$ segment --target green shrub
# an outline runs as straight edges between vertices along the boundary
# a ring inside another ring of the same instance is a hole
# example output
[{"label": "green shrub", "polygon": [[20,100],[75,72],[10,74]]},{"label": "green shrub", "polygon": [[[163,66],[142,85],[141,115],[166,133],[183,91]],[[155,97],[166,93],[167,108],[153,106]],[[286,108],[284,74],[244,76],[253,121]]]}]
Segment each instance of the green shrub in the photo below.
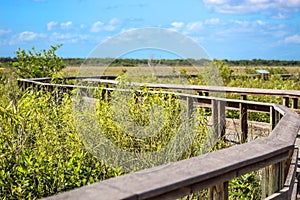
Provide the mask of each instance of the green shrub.
[{"label": "green shrub", "polygon": [[57,56],[56,51],[63,45],[59,45],[57,46],[51,46],[49,50],[42,50],[38,52],[36,52],[34,47],[32,47],[32,50],[27,51],[19,48],[15,53],[17,61],[13,62],[12,65],[17,74],[20,78],[32,78],[47,77],[51,77],[65,67],[65,65],[63,61],[63,58]]},{"label": "green shrub", "polygon": [[7,83],[4,85],[0,84],[0,125],[0,196],[1,199],[35,199],[51,195],[85,185],[121,174],[121,170],[107,167],[100,162],[86,150],[75,128],[75,123],[72,116],[72,110],[71,97],[66,94],[61,98],[59,102],[54,98],[55,92],[51,93],[42,90],[38,91],[27,91],[23,92],[19,91],[15,84]]},{"label": "green shrub", "polygon": [[239,177],[230,181],[229,184],[229,199],[245,199],[243,200],[252,199],[261,199],[261,188],[259,180],[259,176],[258,172],[253,172],[246,174]]}]

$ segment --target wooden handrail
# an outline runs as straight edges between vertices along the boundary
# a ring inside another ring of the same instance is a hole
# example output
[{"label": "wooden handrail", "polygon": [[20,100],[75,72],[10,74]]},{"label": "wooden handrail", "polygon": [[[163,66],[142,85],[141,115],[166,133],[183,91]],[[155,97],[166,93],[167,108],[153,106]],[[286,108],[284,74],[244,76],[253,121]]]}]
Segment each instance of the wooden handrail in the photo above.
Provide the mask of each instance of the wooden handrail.
[{"label": "wooden handrail", "polygon": [[280,112],[284,111],[284,115],[269,137],[258,139],[252,142],[246,143],[196,157],[148,169],[106,180],[50,197],[44,199],[53,199],[57,200],[68,199],[175,199],[213,186],[222,184],[243,174],[285,161],[289,158],[290,153],[294,148],[294,144],[300,125],[300,118],[292,112],[279,105],[274,105],[275,109]]},{"label": "wooden handrail", "polygon": [[[290,90],[275,90],[271,89],[251,88],[239,88],[235,87],[213,86],[208,86],[192,85],[188,85],[166,84],[152,84],[144,83],[142,84],[136,83],[132,85],[139,86],[146,86],[150,88],[164,89],[181,90],[188,90],[197,91],[210,92],[227,93],[231,94],[252,95],[262,95],[279,96],[296,97],[300,97],[300,91]],[[115,85],[119,82],[113,80],[91,79],[86,79],[86,81],[103,83],[104,84],[110,84]]]},{"label": "wooden handrail", "polygon": [[[62,199],[172,199],[191,194],[200,190],[222,186],[224,191],[228,186],[228,181],[249,172],[260,170],[266,171],[269,176],[265,178],[267,183],[264,187],[262,196],[270,199],[281,198],[285,199],[290,197],[294,186],[290,184],[294,179],[295,167],[292,163],[290,157],[294,158],[298,150],[294,150],[296,138],[300,128],[300,117],[285,106],[274,104],[231,99],[226,99],[207,96],[202,96],[180,93],[174,93],[187,101],[192,98],[198,103],[204,103],[212,106],[212,117],[215,123],[220,122],[220,118],[225,118],[225,109],[240,108],[240,116],[250,110],[270,113],[272,127],[273,129],[269,136],[221,150],[196,157],[164,165],[109,179],[50,197],[44,198],[57,200]],[[222,91],[230,92],[236,92],[239,94],[261,94],[271,90],[255,89],[250,93],[249,89],[240,89],[221,87],[194,86],[193,90],[206,89],[210,92]],[[64,89],[73,89],[78,87],[73,85],[58,85],[46,83],[42,83],[33,79],[34,80],[18,80],[22,83],[33,85],[38,85],[52,88],[56,87]],[[150,84],[150,87],[163,89],[186,90],[186,86]],[[298,98],[298,91],[287,91],[279,94],[286,96]],[[226,199],[226,191],[218,194],[221,199]],[[245,122],[241,121],[241,126],[245,128],[247,124],[247,117]],[[216,131],[221,132],[222,127],[217,127]],[[113,80],[105,80],[104,82],[113,82]],[[80,86],[80,88],[90,88],[85,86]],[[192,91],[192,85],[188,88]],[[106,90],[114,90],[114,88],[110,88]],[[278,90],[271,94],[275,95]],[[247,138],[247,134],[242,137]]]},{"label": "wooden handrail", "polygon": [[[298,104],[300,96],[300,91],[290,90],[278,90],[255,88],[238,88],[234,87],[212,86],[186,85],[166,84],[149,84],[133,83],[133,85],[138,86],[146,86],[149,88],[157,89],[180,90],[188,91],[188,90],[197,92],[199,95],[204,93],[206,97],[210,93],[233,94],[239,94],[245,99],[247,95],[266,96],[279,96],[283,98],[283,105],[289,107],[290,98],[292,99],[292,103],[291,108],[298,109]],[[93,83],[103,84],[107,86],[111,85],[114,86],[118,84],[118,81],[112,80],[115,76],[93,76],[85,77],[83,76],[79,77],[73,76],[71,77],[64,77],[64,80],[82,80],[88,82],[95,82]],[[20,79],[18,80],[20,84],[38,84],[40,85],[45,84],[49,87],[58,87],[54,84],[46,83],[44,82],[50,82],[51,78],[48,77],[44,78]],[[75,85],[59,84],[59,87],[67,89],[71,89],[75,87],[73,86]]]},{"label": "wooden handrail", "polygon": [[[241,88],[233,87],[215,86],[211,86],[189,85],[166,84],[155,84],[145,83],[141,84],[139,83],[135,83],[135,86],[146,86],[150,88],[164,89],[183,90],[188,90],[208,92],[215,92],[235,94],[256,95],[261,95],[280,96],[284,97],[284,96],[293,98],[294,97],[300,97],[300,91],[290,90],[275,90],[271,89],[251,88]],[[83,80],[89,82],[93,82],[105,84],[110,85],[117,85],[119,81],[111,80],[107,80],[116,76],[97,76],[83,77],[85,76],[79,77],[73,76],[71,77],[64,77],[65,80]],[[17,80],[24,82],[31,82],[29,81],[42,82],[51,81],[51,78],[47,77],[45,78],[20,79]],[[63,85],[65,84],[60,84]]]}]

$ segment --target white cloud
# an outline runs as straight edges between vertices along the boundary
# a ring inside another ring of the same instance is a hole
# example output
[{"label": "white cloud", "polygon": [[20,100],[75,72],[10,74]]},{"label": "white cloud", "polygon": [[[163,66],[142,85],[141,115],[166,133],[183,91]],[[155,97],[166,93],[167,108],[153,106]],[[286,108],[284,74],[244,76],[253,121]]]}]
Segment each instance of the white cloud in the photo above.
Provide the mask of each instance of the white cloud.
[{"label": "white cloud", "polygon": [[300,44],[300,35],[295,35],[287,37],[284,39],[285,43],[291,43]]},{"label": "white cloud", "polygon": [[0,29],[0,36],[11,32],[12,31],[8,30]]},{"label": "white cloud", "polygon": [[269,3],[269,0],[248,0],[248,2],[256,4],[261,3]]},{"label": "white cloud", "polygon": [[209,18],[211,19],[206,19],[205,22],[205,24],[211,25],[215,25],[220,23],[220,19],[218,18]]},{"label": "white cloud", "polygon": [[218,12],[225,13],[229,13],[233,14],[240,13],[251,13],[269,9],[273,11],[271,12],[278,11],[286,11],[284,12],[298,11],[300,8],[300,0],[238,0],[240,1],[234,0],[203,0],[203,1],[207,7],[212,8]]},{"label": "white cloud", "polygon": [[54,21],[51,21],[47,23],[47,30],[49,30],[49,31],[53,29],[58,23]]},{"label": "white cloud", "polygon": [[48,35],[36,33],[28,31],[25,31],[23,32],[13,36],[10,41],[9,44],[11,45],[29,42],[33,41],[37,39],[46,38],[47,36]]},{"label": "white cloud", "polygon": [[190,35],[199,33],[199,31],[203,29],[203,23],[200,21],[196,21],[194,22],[185,23],[183,22],[173,22],[172,21],[170,30],[177,31],[178,31],[186,35]]},{"label": "white cloud", "polygon": [[114,31],[117,27],[120,22],[117,18],[115,18],[111,19],[108,23],[109,24],[106,24],[100,21],[95,22],[92,26],[90,30],[92,32],[97,33],[103,31]]},{"label": "white cloud", "polygon": [[289,16],[281,13],[278,13],[278,14],[272,17],[272,18],[281,20],[282,19],[287,19],[288,17]]},{"label": "white cloud", "polygon": [[228,2],[228,0],[203,0],[204,3],[209,4],[223,4]]},{"label": "white cloud", "polygon": [[256,20],[254,23],[258,25],[263,26],[267,24],[267,22],[260,20]]},{"label": "white cloud", "polygon": [[182,22],[175,22],[171,23],[172,27],[176,28],[174,29],[179,29],[183,27],[184,25],[184,23]]},{"label": "white cloud", "polygon": [[120,21],[116,18],[112,18],[109,22],[110,25],[116,25],[120,23]]},{"label": "white cloud", "polygon": [[102,29],[103,31],[104,23],[100,21],[95,22],[92,26],[92,27],[90,31],[96,33],[101,31]]},{"label": "white cloud", "polygon": [[251,27],[253,28],[259,26],[263,26],[267,24],[267,22],[260,20],[251,21],[243,20],[235,20],[232,22],[242,27],[247,27],[251,28]]},{"label": "white cloud", "polygon": [[50,31],[61,29],[64,30],[70,29],[75,30],[83,29],[87,27],[86,26],[85,24],[75,25],[74,25],[72,21],[60,22],[55,21],[51,21],[49,22],[48,22],[46,26],[47,26],[47,30]]},{"label": "white cloud", "polygon": [[66,29],[71,28],[73,23],[71,22],[73,21],[66,21],[68,22],[64,22],[60,24],[60,25],[62,29]]},{"label": "white cloud", "polygon": [[82,40],[87,40],[88,38],[88,36],[86,35],[77,34],[65,33],[66,34],[59,33],[55,33],[57,32],[53,33],[50,37],[50,40],[53,42],[71,43],[76,43]]},{"label": "white cloud", "polygon": [[198,22],[200,21],[196,22],[191,22],[186,25],[184,33],[185,32],[186,34],[190,34],[198,32],[203,28],[203,26],[202,22]]},{"label": "white cloud", "polygon": [[105,26],[104,25],[103,30],[108,31],[113,31],[117,28],[113,25],[109,25],[111,24]]}]

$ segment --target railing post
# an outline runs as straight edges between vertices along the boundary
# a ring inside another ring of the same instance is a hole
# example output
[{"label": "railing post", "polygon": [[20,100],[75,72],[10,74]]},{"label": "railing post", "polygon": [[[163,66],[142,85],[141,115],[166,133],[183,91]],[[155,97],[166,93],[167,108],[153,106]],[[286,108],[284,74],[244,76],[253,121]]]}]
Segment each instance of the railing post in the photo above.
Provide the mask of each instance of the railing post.
[{"label": "railing post", "polygon": [[226,108],[225,110],[226,102],[224,101],[218,101],[218,130],[221,137],[224,137],[225,136],[226,128],[226,113],[225,115]]},{"label": "railing post", "polygon": [[[247,114],[247,104],[243,103],[241,103],[240,106],[240,116],[241,132],[241,143],[245,143],[247,141],[248,135],[248,131]],[[246,95],[242,95],[242,100],[247,100],[247,96]]]},{"label": "railing post", "polygon": [[287,107],[289,107],[289,97],[283,97],[283,105]]},{"label": "railing post", "polygon": [[283,188],[285,179],[285,162],[287,161],[282,161],[280,162],[269,166],[263,169],[262,188],[262,198],[265,198],[273,194]]},{"label": "railing post", "polygon": [[273,130],[277,124],[280,119],[280,114],[277,110],[276,111],[272,105],[270,108],[270,120],[271,130]]},{"label": "railing post", "polygon": [[223,184],[217,185],[210,188],[209,187],[208,194],[208,199],[211,200],[227,200],[228,198],[228,182],[224,182]]},{"label": "railing post", "polygon": [[192,115],[193,109],[193,98],[191,97],[187,97],[187,116],[189,120]]},{"label": "railing post", "polygon": [[221,136],[221,137],[225,136],[226,126],[225,106],[226,102],[218,100],[214,100],[213,98],[212,103],[212,120],[214,132],[216,136]]},{"label": "railing post", "polygon": [[298,109],[298,98],[292,98],[292,108],[294,109]]},{"label": "railing post", "polygon": [[211,104],[212,112],[212,121],[213,133],[214,133],[217,138],[219,134],[218,129],[218,105],[217,100],[213,99],[212,100],[212,106]]}]

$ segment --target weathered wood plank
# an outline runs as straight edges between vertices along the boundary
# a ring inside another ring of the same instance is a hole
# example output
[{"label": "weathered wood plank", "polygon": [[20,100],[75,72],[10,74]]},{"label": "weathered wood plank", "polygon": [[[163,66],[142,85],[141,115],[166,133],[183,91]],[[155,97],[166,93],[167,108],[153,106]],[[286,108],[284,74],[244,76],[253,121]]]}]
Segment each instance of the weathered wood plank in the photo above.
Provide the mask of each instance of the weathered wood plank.
[{"label": "weathered wood plank", "polygon": [[226,108],[226,101],[218,101],[218,130],[221,137],[224,138],[226,130],[226,112],[225,114]]},{"label": "weathered wood plank", "polygon": [[[171,89],[178,90],[176,89],[190,90],[194,90],[200,92],[210,92],[229,93],[233,94],[256,95],[264,95],[279,96],[300,97],[300,91],[290,90],[275,90],[271,89],[251,88],[240,88],[234,87],[214,86],[208,86],[190,85],[186,85],[166,84],[147,84],[148,87],[166,89]],[[92,81],[104,83],[110,83],[106,80],[93,79],[88,81]],[[134,84],[140,86],[145,84],[137,83],[136,83]]]},{"label": "weathered wood plank", "polygon": [[209,188],[208,193],[208,199],[213,200],[227,200],[228,198],[228,182],[224,182],[226,183],[222,183],[218,185],[212,186],[214,187]]},{"label": "weathered wood plank", "polygon": [[218,101],[213,99],[212,102],[212,106],[211,104],[212,110],[212,118],[213,132],[216,137],[220,136],[219,135],[218,122],[219,122],[218,117],[219,112],[218,111]]},{"label": "weathered wood plank", "polygon": [[295,148],[293,151],[292,157],[291,164],[289,167],[287,176],[283,186],[284,187],[280,189],[280,191],[274,193],[264,199],[267,200],[278,200],[295,199],[295,198],[297,195],[297,189],[294,187],[297,187],[297,183],[295,183],[296,175],[297,164],[298,152],[298,148]]},{"label": "weathered wood plank", "polygon": [[[241,141],[239,142],[243,143],[247,142],[248,136],[248,126],[247,115],[247,111],[248,107],[247,104],[243,103],[240,103],[240,116],[241,132]],[[247,96],[246,95],[242,95],[242,100],[246,100]]]},{"label": "weathered wood plank", "polygon": [[[203,92],[207,96],[209,92],[226,93],[234,94],[249,95],[262,95],[281,96],[293,98],[293,97],[298,99],[300,96],[300,91],[290,90],[275,90],[271,89],[251,88],[240,88],[232,87],[214,86],[210,86],[188,85],[165,84],[146,84],[148,87],[153,88],[161,89],[184,90],[192,90],[200,92]],[[100,83],[110,85],[117,85],[118,83],[116,80],[98,79],[102,77],[103,76],[97,76],[95,77],[65,77],[65,79],[80,79],[84,81]],[[49,81],[49,78],[35,78],[33,79],[18,79],[21,81],[34,81],[38,82],[38,81],[42,82]],[[145,86],[145,84],[137,83],[134,84],[137,86]]]},{"label": "weathered wood plank", "polygon": [[194,101],[192,97],[188,97],[187,100],[187,116],[189,119],[192,115],[194,107]]},{"label": "weathered wood plank", "polygon": [[283,105],[287,107],[289,107],[289,97],[283,97]]},{"label": "weathered wood plank", "polygon": [[292,98],[292,108],[294,109],[298,109],[298,98]]},{"label": "weathered wood plank", "polygon": [[279,116],[278,118],[279,112],[273,107],[271,107],[270,110],[270,122],[271,130],[273,130],[277,124],[278,120],[279,122]]}]

